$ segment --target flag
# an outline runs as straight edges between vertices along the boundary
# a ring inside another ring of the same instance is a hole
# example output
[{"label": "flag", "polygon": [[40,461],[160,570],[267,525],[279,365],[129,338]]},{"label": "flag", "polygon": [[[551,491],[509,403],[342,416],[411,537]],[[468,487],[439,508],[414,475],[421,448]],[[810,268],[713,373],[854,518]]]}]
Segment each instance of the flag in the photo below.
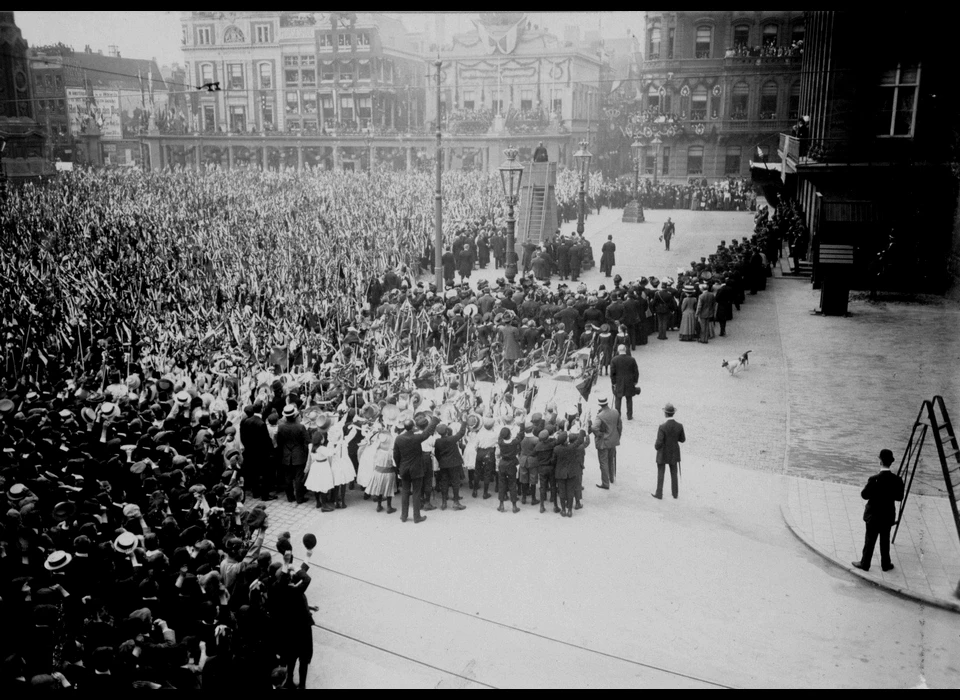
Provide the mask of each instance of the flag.
[{"label": "flag", "polygon": [[589,396],[596,379],[597,373],[595,369],[588,369],[581,380],[576,384],[576,388],[583,398],[585,400],[589,400]]}]

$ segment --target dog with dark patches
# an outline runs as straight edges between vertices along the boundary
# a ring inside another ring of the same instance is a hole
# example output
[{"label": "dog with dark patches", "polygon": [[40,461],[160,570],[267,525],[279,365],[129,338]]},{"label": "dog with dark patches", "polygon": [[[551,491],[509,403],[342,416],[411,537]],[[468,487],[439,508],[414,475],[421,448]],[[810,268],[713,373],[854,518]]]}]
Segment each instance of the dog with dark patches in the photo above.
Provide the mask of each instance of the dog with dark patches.
[{"label": "dog with dark patches", "polygon": [[729,371],[732,376],[738,371],[742,371],[749,365],[749,355],[753,350],[749,350],[740,355],[736,362],[730,363],[724,359],[721,366]]}]

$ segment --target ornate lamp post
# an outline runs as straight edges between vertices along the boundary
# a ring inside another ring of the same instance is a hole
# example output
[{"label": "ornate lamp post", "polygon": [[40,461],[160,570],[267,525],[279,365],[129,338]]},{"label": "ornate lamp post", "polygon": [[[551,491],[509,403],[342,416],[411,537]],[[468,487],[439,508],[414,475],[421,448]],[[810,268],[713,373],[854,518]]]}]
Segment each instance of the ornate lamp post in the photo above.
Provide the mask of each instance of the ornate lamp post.
[{"label": "ornate lamp post", "polygon": [[572,156],[575,160],[580,179],[579,202],[579,209],[577,229],[577,233],[582,236],[584,232],[585,196],[585,185],[587,177],[589,173],[589,167],[592,156],[587,149],[587,143],[585,140],[580,142],[580,149]]},{"label": "ornate lamp post", "polygon": [[662,141],[657,133],[649,145],[656,147],[655,156],[653,177],[654,175],[653,183],[655,187],[657,183],[660,149]]},{"label": "ornate lamp post", "polygon": [[516,161],[519,151],[515,148],[508,148],[503,152],[507,160],[499,166],[499,170],[506,202],[508,207],[505,277],[511,284],[514,280],[517,273],[514,208],[518,199],[523,171],[523,166]]}]

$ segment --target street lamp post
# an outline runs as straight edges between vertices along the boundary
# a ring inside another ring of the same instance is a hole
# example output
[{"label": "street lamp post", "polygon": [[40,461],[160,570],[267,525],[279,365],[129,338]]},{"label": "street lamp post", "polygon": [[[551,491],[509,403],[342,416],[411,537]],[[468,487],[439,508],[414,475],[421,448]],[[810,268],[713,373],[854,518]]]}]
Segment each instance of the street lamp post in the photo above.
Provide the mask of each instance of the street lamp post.
[{"label": "street lamp post", "polygon": [[628,210],[632,215],[629,221],[644,222],[645,218],[639,191],[639,181],[641,165],[643,163],[647,145],[643,139],[638,137],[631,146],[634,155],[635,167],[634,201],[630,203],[625,211],[625,221],[627,220],[626,215]]},{"label": "street lamp post", "polygon": [[516,161],[519,151],[515,148],[507,148],[504,152],[506,160],[499,168],[505,198],[508,208],[505,277],[512,284],[517,274],[517,260],[515,234],[514,208],[517,202],[523,173],[523,166]]},{"label": "street lamp post", "polygon": [[585,185],[589,170],[589,166],[592,156],[587,149],[587,143],[585,140],[580,142],[580,149],[572,156],[575,160],[579,175],[580,180],[579,201],[579,209],[577,229],[577,233],[582,236],[584,232],[585,200]]},{"label": "street lamp post", "polygon": [[439,57],[434,65],[436,69],[436,155],[435,174],[436,178],[435,201],[435,239],[434,243],[435,249],[435,282],[438,292],[443,292],[443,278],[442,255],[443,240],[442,229],[442,157],[441,142],[442,138],[441,123],[441,72],[442,62]]},{"label": "street lamp post", "polygon": [[659,165],[660,149],[662,142],[658,133],[650,143],[651,145],[655,147],[655,156],[653,178],[653,183],[655,187],[657,184],[658,173],[657,173]]}]

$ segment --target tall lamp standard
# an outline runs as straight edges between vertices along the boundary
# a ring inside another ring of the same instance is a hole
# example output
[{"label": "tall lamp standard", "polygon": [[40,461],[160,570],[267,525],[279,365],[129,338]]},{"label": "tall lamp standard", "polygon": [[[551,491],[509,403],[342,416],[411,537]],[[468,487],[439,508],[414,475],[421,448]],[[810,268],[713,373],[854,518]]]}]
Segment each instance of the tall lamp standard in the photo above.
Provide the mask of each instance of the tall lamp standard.
[{"label": "tall lamp standard", "polygon": [[637,214],[637,222],[644,222],[645,218],[639,192],[639,180],[641,165],[645,159],[647,144],[643,139],[638,137],[631,146],[634,155],[635,165],[634,201],[636,202]]},{"label": "tall lamp standard", "polygon": [[505,277],[512,284],[517,274],[517,260],[515,236],[515,229],[514,208],[518,199],[523,172],[523,166],[516,161],[518,150],[512,147],[503,151],[507,160],[499,166],[499,171],[506,202],[508,207]]},{"label": "tall lamp standard", "polygon": [[441,147],[442,135],[441,112],[442,108],[441,95],[441,72],[442,62],[439,57],[435,63],[436,73],[436,154],[435,174],[436,178],[435,201],[435,239],[434,243],[435,249],[435,284],[438,292],[443,292],[443,274],[442,259],[443,245],[442,222],[442,151]]},{"label": "tall lamp standard", "polygon": [[662,142],[658,133],[649,144],[655,147],[655,154],[653,178],[653,183],[655,187],[657,183],[657,173],[659,164],[660,150]]},{"label": "tall lamp standard", "polygon": [[587,141],[581,141],[579,150],[572,156],[575,160],[580,179],[579,202],[579,209],[577,229],[577,233],[582,236],[584,232],[585,198],[586,193],[585,188],[586,180],[589,173],[589,167],[592,156],[587,149]]}]

